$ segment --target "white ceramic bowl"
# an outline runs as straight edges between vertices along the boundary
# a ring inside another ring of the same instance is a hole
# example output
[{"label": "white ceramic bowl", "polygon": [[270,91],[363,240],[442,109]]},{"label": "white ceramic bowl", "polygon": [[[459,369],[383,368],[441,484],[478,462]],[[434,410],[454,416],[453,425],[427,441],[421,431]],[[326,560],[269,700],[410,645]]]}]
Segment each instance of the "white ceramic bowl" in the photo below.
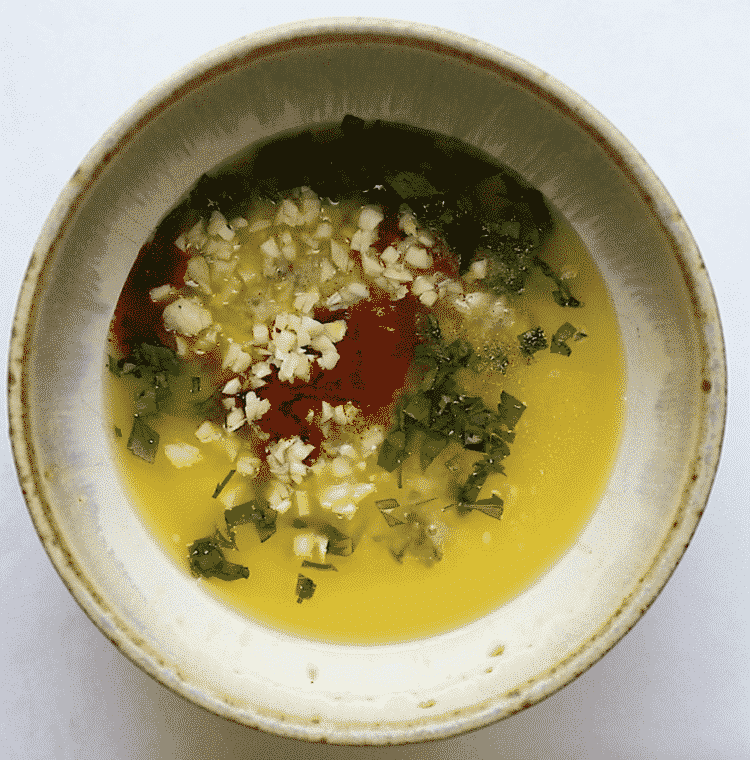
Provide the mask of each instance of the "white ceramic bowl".
[{"label": "white ceramic bowl", "polygon": [[[226,718],[284,736],[351,744],[399,743],[449,736],[496,721],[548,696],[596,662],[639,619],[675,568],[705,506],[718,461],[726,404],[725,362],[719,318],[708,277],[692,237],[669,195],[632,146],[594,109],[560,83],[524,61],[478,41],[435,28],[382,20],[315,20],[281,27],[236,41],[196,61],[143,98],[101,138],[60,195],[35,248],[19,302],[10,359],[10,412],[13,444],[22,486],[37,530],[58,572],[91,619],[129,658],[172,690]],[[290,129],[339,120],[348,113],[410,124],[460,138],[510,166],[542,190],[568,218],[593,254],[611,290],[626,349],[627,405],[623,439],[605,495],[576,544],[530,589],[483,619],[447,634],[396,645],[365,647],[314,643],[269,630],[221,605],[167,557],[139,522],[110,458],[102,387],[108,325],[121,288],[138,251],[159,222],[201,174],[247,146]]]}]

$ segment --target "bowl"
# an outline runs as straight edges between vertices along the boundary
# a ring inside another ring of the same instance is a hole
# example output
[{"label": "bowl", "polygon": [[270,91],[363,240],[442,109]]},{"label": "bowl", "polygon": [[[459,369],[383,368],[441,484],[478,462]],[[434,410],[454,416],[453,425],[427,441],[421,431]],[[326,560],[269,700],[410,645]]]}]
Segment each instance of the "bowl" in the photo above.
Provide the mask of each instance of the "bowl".
[{"label": "bowl", "polygon": [[[493,723],[539,701],[577,677],[607,652],[644,614],[679,562],[705,506],[718,463],[726,406],[726,372],[720,321],[708,276],[692,236],[666,190],[629,142],[582,98],[531,64],[481,42],[438,28],[380,19],[323,19],[282,26],[237,40],[197,60],[144,97],[99,140],[63,190],[36,244],[18,303],[9,362],[9,405],[12,440],[19,476],[34,524],[57,571],[91,620],[132,661],[174,692],[225,718],[278,735],[341,744],[395,744],[447,737]],[[622,438],[604,495],[574,545],[530,588],[482,619],[447,633],[398,644],[359,646],[310,641],[261,626],[220,603],[167,557],[139,520],[112,458],[104,410],[103,372],[109,323],[121,289],[138,252],[160,222],[201,175],[254,143],[309,126],[339,121],[348,114],[403,123],[461,139],[518,172],[564,214],[590,250],[610,290],[626,351],[626,407]]]}]

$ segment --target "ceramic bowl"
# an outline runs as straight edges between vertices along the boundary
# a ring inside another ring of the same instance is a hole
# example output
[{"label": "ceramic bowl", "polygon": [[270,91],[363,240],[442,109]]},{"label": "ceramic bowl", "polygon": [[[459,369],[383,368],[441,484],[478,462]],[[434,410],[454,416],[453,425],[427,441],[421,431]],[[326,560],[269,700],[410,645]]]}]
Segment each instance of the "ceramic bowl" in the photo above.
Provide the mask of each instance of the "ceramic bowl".
[{"label": "ceramic bowl", "polygon": [[[725,413],[725,365],[719,317],[707,273],[687,226],[664,187],[625,138],[579,96],[531,64],[481,42],[440,29],[386,20],[328,19],[287,25],[240,39],[199,59],[146,95],[100,139],[63,190],[36,245],[19,301],[10,356],[10,416],[17,467],[31,514],[46,551],[73,595],[96,625],[130,659],[173,691],[223,717],[279,735],[344,744],[392,744],[450,736],[497,721],[541,700],[585,671],[626,633],[650,605],[678,563],[705,506],[718,461]],[[113,464],[103,405],[103,373],[108,327],[118,295],[138,251],[162,219],[200,175],[256,141],[312,125],[340,121],[346,113],[409,124],[459,138],[514,169],[545,194],[570,221],[592,253],[609,286],[626,351],[626,408],[623,437],[605,493],[575,545],[527,591],[478,621],[443,635],[393,645],[349,646],[311,642],[262,627],[221,604],[164,553],[141,524]]]}]

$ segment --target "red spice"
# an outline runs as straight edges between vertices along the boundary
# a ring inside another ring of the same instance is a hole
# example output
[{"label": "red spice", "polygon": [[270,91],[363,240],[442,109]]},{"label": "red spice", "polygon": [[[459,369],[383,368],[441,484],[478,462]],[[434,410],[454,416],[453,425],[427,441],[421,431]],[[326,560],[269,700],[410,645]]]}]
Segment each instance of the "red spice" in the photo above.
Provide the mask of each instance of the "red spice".
[{"label": "red spice", "polygon": [[152,302],[149,295],[151,289],[168,283],[179,289],[183,286],[188,257],[172,244],[154,242],[146,243],[140,250],[119,297],[112,323],[112,333],[117,342],[117,347],[123,355],[128,355],[135,346],[143,342],[154,344],[173,345],[173,338],[164,330],[162,316],[164,305]]},{"label": "red spice", "polygon": [[323,399],[334,406],[352,401],[366,418],[385,422],[384,416],[403,390],[417,340],[415,320],[420,303],[411,295],[395,302],[384,294],[358,303],[345,312],[315,313],[316,318],[322,320],[346,318],[347,334],[336,346],[340,358],[334,370],[321,370],[316,364],[309,383],[299,380],[291,383],[274,380],[255,392],[271,402],[271,408],[257,424],[275,440],[299,435],[317,448],[324,437],[315,420],[311,424],[305,419],[311,408],[319,418]]}]

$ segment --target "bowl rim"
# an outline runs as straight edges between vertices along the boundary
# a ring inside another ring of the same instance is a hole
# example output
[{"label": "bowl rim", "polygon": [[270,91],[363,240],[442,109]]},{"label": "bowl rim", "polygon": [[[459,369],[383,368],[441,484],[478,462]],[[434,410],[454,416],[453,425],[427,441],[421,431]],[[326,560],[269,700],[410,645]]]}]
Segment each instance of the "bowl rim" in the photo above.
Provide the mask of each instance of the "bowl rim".
[{"label": "bowl rim", "polygon": [[[532,64],[491,44],[435,26],[382,18],[335,17],[303,20],[265,29],[227,43],[194,60],[158,84],[128,110],[96,142],[59,195],[36,242],[17,302],[8,361],[8,405],[11,441],[18,475],[30,515],[44,548],[66,586],[91,621],[136,665],[174,692],[203,708],[238,722],[230,710],[217,711],[216,703],[169,676],[157,653],[149,651],[125,623],[113,626],[110,610],[76,564],[39,485],[42,477],[36,465],[32,438],[25,414],[28,378],[23,367],[33,331],[35,296],[45,288],[45,265],[63,239],[83,197],[113,159],[165,108],[219,73],[231,70],[262,50],[300,40],[332,39],[415,45],[502,71],[567,115],[613,158],[661,227],[671,245],[692,300],[693,310],[706,360],[701,368],[704,401],[691,486],[683,492],[677,517],[652,563],[614,614],[598,632],[558,664],[507,695],[503,705],[476,712],[469,721],[424,719],[430,726],[430,739],[449,737],[488,725],[541,701],[585,672],[631,629],[657,597],[683,556],[707,503],[718,466],[727,411],[727,380],[726,357],[717,304],[700,252],[672,198],[640,154],[608,120],[573,90]],[[364,741],[350,742],[333,733],[323,736],[322,741],[345,744],[411,743],[424,740],[419,724],[401,730],[369,731]],[[257,717],[256,727],[284,736],[320,742],[302,726],[283,725]],[[711,403],[716,413],[707,413]]]}]

